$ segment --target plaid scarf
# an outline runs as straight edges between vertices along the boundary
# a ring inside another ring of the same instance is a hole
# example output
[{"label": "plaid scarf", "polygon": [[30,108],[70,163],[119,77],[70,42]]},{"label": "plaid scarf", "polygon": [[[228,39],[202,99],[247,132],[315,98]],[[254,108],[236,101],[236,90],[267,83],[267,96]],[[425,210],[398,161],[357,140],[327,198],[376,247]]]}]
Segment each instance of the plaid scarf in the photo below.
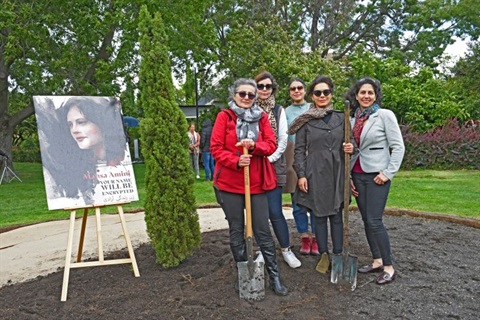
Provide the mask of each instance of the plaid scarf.
[{"label": "plaid scarf", "polygon": [[352,128],[354,139],[358,147],[360,144],[360,138],[364,123],[368,119],[370,115],[375,113],[376,112],[380,109],[379,104],[375,103],[370,107],[362,110],[359,106],[355,112],[355,123],[353,129]]},{"label": "plaid scarf", "polygon": [[272,95],[266,99],[259,99],[258,97],[257,102],[258,106],[266,112],[269,118],[269,121],[273,130],[277,136],[277,122],[273,111],[275,106],[275,99],[273,95]]}]

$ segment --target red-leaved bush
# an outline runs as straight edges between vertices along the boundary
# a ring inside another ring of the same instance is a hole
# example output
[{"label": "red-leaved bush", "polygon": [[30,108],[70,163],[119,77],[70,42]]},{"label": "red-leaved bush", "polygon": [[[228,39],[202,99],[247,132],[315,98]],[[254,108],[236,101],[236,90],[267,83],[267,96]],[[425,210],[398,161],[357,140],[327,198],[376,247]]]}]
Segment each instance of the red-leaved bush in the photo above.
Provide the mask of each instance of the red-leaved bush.
[{"label": "red-leaved bush", "polygon": [[424,133],[415,132],[405,125],[401,127],[405,145],[405,154],[402,166],[403,169],[412,169],[416,168],[431,169],[480,169],[480,127],[460,125],[455,118],[443,126]]}]

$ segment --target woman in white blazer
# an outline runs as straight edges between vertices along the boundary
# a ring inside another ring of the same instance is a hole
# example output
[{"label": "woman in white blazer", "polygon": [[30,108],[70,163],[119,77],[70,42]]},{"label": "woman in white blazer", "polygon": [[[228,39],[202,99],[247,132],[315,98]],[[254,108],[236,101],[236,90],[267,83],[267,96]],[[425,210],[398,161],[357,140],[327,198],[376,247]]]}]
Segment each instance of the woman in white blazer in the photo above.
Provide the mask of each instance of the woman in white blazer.
[{"label": "woman in white blazer", "polygon": [[381,108],[381,89],[379,81],[370,78],[362,78],[354,84],[347,95],[353,106],[351,116],[352,132],[360,152],[352,170],[352,194],[354,195],[364,223],[366,236],[372,254],[373,262],[358,269],[359,273],[382,272],[376,279],[377,284],[386,284],[392,282],[396,276],[392,261],[392,257],[389,236],[383,222],[383,215],[392,179],[399,169],[404,155],[404,146],[401,132],[396,117],[392,111]]}]

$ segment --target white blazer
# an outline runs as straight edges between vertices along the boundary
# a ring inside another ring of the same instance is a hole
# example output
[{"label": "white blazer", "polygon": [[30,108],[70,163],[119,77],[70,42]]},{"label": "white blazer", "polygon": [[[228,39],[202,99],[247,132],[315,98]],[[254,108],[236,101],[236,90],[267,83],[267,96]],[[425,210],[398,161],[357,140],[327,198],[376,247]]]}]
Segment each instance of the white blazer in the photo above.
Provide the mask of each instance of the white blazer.
[{"label": "white blazer", "polygon": [[[391,110],[385,109],[380,109],[370,117],[366,122],[361,134],[359,149],[359,157],[362,170],[367,173],[377,173],[381,171],[387,177],[391,180],[398,171],[404,156],[405,149],[400,129],[395,115]],[[351,117],[350,121],[353,129],[356,119]]]}]

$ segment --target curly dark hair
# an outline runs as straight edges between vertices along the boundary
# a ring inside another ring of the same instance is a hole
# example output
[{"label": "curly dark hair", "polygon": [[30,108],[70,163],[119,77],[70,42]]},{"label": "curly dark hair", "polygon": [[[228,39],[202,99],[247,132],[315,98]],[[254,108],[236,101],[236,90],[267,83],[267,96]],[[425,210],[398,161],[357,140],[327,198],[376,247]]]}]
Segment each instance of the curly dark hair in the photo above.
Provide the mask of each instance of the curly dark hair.
[{"label": "curly dark hair", "polygon": [[360,90],[361,87],[365,84],[369,84],[373,87],[375,94],[376,98],[375,102],[381,107],[382,98],[381,85],[379,81],[375,79],[368,77],[364,77],[355,82],[353,86],[350,88],[345,97],[346,100],[350,101],[352,107],[351,110],[351,116],[353,117],[357,108],[360,106],[356,98],[356,96]]}]

